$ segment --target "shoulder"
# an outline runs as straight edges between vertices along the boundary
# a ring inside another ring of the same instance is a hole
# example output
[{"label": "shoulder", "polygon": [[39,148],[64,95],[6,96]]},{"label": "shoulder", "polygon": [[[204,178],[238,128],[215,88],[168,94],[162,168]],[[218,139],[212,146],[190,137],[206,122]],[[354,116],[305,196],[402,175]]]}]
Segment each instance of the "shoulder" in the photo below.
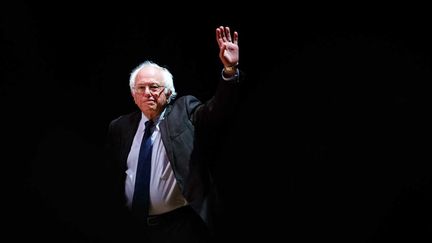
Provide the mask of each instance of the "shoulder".
[{"label": "shoulder", "polygon": [[182,96],[176,99],[174,102],[175,103],[179,102],[184,103],[196,102],[197,100],[199,103],[199,99],[194,96],[190,95],[184,95],[186,96]]},{"label": "shoulder", "polygon": [[173,117],[177,117],[178,118],[183,116],[190,117],[191,115],[196,109],[198,107],[202,104],[200,100],[197,98],[191,95],[185,95],[187,96],[182,96],[176,99],[168,106],[167,111],[168,109],[167,116]]},{"label": "shoulder", "polygon": [[193,109],[200,104],[201,104],[201,101],[197,98],[195,96],[189,95],[184,96],[180,97],[174,101],[173,106],[174,108],[178,108]]},{"label": "shoulder", "polygon": [[110,122],[110,127],[113,127],[120,126],[120,127],[129,125],[132,123],[136,123],[134,122],[139,121],[141,113],[138,111],[134,111],[136,112],[130,112],[132,113],[122,115],[114,119]]}]

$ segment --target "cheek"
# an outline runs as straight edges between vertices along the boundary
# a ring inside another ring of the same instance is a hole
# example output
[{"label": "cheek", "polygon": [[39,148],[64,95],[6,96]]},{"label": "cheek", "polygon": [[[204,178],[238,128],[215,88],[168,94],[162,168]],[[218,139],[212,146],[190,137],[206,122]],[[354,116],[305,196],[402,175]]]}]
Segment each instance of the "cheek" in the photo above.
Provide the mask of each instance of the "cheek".
[{"label": "cheek", "polygon": [[164,105],[167,101],[165,94],[161,94],[163,95],[159,96],[158,101],[158,103]]},{"label": "cheek", "polygon": [[134,104],[138,104],[139,103],[139,99],[136,95],[132,94],[134,102],[136,103]]}]

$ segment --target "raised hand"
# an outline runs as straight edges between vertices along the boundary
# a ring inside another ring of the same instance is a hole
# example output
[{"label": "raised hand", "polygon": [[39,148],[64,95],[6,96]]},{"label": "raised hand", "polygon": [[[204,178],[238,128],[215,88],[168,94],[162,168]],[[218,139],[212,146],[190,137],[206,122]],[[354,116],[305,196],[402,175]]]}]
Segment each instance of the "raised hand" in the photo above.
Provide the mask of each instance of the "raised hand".
[{"label": "raised hand", "polygon": [[224,66],[225,67],[232,67],[238,65],[239,59],[238,33],[235,30],[232,37],[231,35],[229,27],[219,26],[221,27],[216,28],[216,39],[220,49],[219,55],[220,59]]}]

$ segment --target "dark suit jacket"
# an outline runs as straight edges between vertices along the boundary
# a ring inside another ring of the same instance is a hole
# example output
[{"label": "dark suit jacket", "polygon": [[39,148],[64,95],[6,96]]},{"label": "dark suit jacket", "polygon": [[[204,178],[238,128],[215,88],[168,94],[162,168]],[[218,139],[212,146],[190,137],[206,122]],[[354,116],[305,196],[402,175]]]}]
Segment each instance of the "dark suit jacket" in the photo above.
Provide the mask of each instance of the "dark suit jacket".
[{"label": "dark suit jacket", "polygon": [[[238,85],[241,82],[237,79],[232,81],[221,80],[214,96],[207,103],[202,103],[196,98],[192,96],[184,96],[177,99],[166,107],[166,111],[160,125],[161,136],[177,181],[183,194],[193,208],[211,228],[211,210],[214,198],[213,181],[211,174],[212,149],[218,141],[214,134],[223,134],[222,129],[232,115],[237,102]],[[122,208],[125,204],[124,189],[128,154],[141,117],[141,112],[137,111],[117,118],[110,123],[108,134],[107,149],[110,181],[115,203]]]}]

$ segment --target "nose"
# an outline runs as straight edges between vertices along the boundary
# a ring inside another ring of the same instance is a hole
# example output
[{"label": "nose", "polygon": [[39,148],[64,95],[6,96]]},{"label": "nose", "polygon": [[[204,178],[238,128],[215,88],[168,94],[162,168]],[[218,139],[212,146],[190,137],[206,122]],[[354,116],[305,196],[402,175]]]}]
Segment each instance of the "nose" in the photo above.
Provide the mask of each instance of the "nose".
[{"label": "nose", "polygon": [[147,85],[144,89],[144,95],[149,96],[152,94],[152,93],[149,87]]}]

